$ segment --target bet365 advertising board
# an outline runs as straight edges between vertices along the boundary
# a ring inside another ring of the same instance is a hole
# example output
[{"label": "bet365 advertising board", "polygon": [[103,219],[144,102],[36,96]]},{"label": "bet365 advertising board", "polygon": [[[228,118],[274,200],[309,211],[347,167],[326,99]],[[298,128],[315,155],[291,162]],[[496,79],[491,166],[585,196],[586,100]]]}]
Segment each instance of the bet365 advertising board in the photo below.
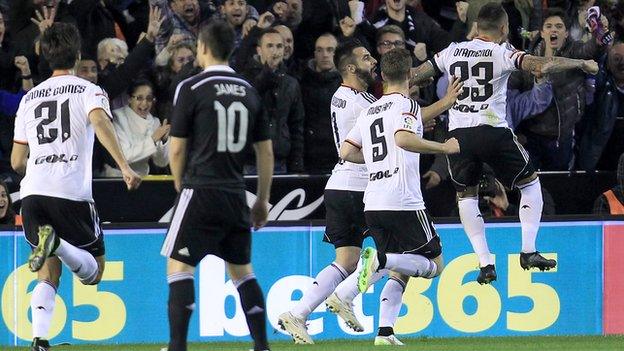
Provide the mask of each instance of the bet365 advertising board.
[{"label": "bet365 advertising board", "polygon": [[[431,337],[598,334],[624,332],[624,322],[619,314],[610,312],[606,301],[624,293],[624,284],[621,280],[621,250],[624,246],[624,228],[621,222],[549,222],[542,225],[538,238],[538,248],[546,257],[558,259],[557,269],[549,271],[523,271],[518,263],[521,238],[519,223],[497,223],[487,225],[487,236],[490,248],[495,255],[498,278],[492,285],[479,285],[475,280],[478,273],[478,261],[461,226],[456,224],[437,225],[442,240],[446,268],[440,277],[432,280],[412,278],[404,295],[403,305],[395,330],[398,334],[411,337],[427,336]],[[49,338],[55,343],[165,343],[168,334],[165,259],[159,254],[166,230],[159,228],[105,230],[107,269],[99,286],[84,286],[65,269],[58,292]],[[294,305],[319,271],[334,259],[333,246],[322,242],[324,227],[303,225],[268,227],[253,234],[253,265],[266,298],[269,334],[272,339],[288,340],[285,334],[271,332],[277,328],[277,316]],[[248,331],[235,287],[226,275],[224,261],[208,256],[199,266],[196,274],[197,306],[190,323],[189,340],[202,342],[249,340]],[[1,299],[0,346],[27,344],[31,338],[30,297],[37,278],[25,265],[30,250],[20,231],[0,231],[0,279]],[[384,284],[385,278],[353,301],[355,311],[366,330],[358,334],[350,330],[322,305],[310,315],[308,330],[315,340],[345,338],[373,338],[378,322],[379,296]]]}]

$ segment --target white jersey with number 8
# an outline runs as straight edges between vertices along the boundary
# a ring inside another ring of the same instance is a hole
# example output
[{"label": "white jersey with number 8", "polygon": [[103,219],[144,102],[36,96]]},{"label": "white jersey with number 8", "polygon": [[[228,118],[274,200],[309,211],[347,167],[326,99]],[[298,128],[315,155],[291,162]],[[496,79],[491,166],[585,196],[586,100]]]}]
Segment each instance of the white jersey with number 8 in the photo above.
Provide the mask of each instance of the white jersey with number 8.
[{"label": "white jersey with number 8", "polygon": [[453,43],[447,48],[435,55],[431,62],[436,70],[448,77],[455,76],[464,82],[463,90],[457,101],[449,111],[449,130],[485,125],[490,125],[496,127],[507,127],[506,114],[507,83],[511,73],[520,68],[524,52],[515,50],[510,44],[499,44],[477,38],[471,41],[458,43]]},{"label": "white jersey with number 8", "polygon": [[103,109],[108,116],[112,116],[107,95],[100,87],[73,75],[63,75],[49,78],[28,92],[21,100],[15,122],[14,143],[28,145],[30,153],[27,164],[26,174],[21,183],[20,195],[23,198],[29,195],[42,195],[78,201],[92,201],[92,159],[94,140],[94,130],[88,118],[89,113],[96,109]]}]

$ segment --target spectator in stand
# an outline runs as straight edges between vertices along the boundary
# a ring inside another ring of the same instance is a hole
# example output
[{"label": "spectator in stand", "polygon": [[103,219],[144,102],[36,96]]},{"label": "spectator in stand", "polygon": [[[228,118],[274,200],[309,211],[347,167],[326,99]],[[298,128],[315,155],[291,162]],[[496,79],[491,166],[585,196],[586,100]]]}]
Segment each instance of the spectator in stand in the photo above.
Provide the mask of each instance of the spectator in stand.
[{"label": "spectator in stand", "polygon": [[286,68],[287,73],[297,78],[299,78],[300,61],[296,59],[293,55],[294,49],[294,43],[292,31],[291,32],[290,28],[284,25],[277,25],[273,28],[278,31],[284,40],[284,64]]},{"label": "spectator in stand", "polygon": [[6,183],[2,180],[0,180],[0,224],[11,225],[16,225],[16,214],[12,206],[12,201],[10,196],[10,192]]},{"label": "spectator in stand", "polygon": [[[378,62],[385,53],[395,48],[405,48],[405,36],[403,30],[399,27],[395,25],[387,25],[377,29],[376,42],[376,50],[377,54],[376,57]],[[373,95],[379,99],[384,93],[383,82],[378,65],[376,68],[376,83],[371,87]]]},{"label": "spectator in stand", "polygon": [[606,57],[596,78],[596,92],[594,101],[585,114],[585,127],[580,144],[579,167],[585,170],[593,170],[597,169],[612,170],[617,166],[617,155],[624,153],[624,140],[622,136],[624,131],[624,42],[618,41],[609,50],[608,57]]},{"label": "spectator in stand", "polygon": [[307,0],[302,2],[302,20],[300,24],[296,29],[291,26],[295,40],[294,54],[296,58],[304,62],[313,56],[315,40],[321,35],[326,32],[337,33],[340,31],[339,24],[339,20],[350,15],[350,11],[347,0]]},{"label": "spectator in stand", "polygon": [[593,213],[596,214],[624,215],[624,153],[619,158],[617,169],[617,185],[599,196],[594,203]]},{"label": "spectator in stand", "polygon": [[[113,123],[121,148],[130,166],[137,174],[144,176],[149,174],[149,161],[152,160],[157,167],[166,167],[168,163],[168,141],[170,126],[165,119],[162,126],[158,118],[154,117],[151,112],[155,99],[153,85],[147,80],[140,79],[133,82],[128,91],[130,98],[128,105],[113,111],[114,118]],[[117,168],[105,164],[104,177],[121,177],[123,173]]]},{"label": "spectator in stand", "polygon": [[[379,28],[391,24],[396,25],[402,29],[405,34],[406,47],[410,52],[414,52],[415,56],[418,60],[415,65],[421,63],[434,54],[446,48],[451,42],[451,35],[440,27],[439,24],[423,12],[419,12],[406,5],[406,0],[386,0],[385,6],[382,6],[373,16],[370,20],[365,20],[358,25],[358,29],[368,38],[369,43],[374,43],[376,38],[376,33]],[[420,55],[422,51],[426,55]]]},{"label": "spectator in stand", "polygon": [[97,58],[100,70],[104,70],[110,64],[117,66],[123,63],[128,55],[128,47],[125,41],[117,38],[104,38],[98,43],[97,48]]},{"label": "spectator in stand", "polygon": [[317,39],[315,45],[315,54],[314,59],[309,60],[302,70],[301,89],[305,113],[305,142],[304,146],[305,156],[304,162],[308,173],[317,174],[329,174],[338,160],[335,149],[335,143],[331,125],[330,108],[333,94],[341,84],[342,79],[334,63],[334,54],[338,43],[334,35],[327,33]]},{"label": "spectator in stand", "polygon": [[0,89],[3,90],[13,91],[16,86],[16,75],[17,71],[14,65],[14,58],[16,54],[15,46],[13,42],[10,38],[7,32],[7,19],[6,12],[0,8]]},{"label": "spectator in stand", "polygon": [[[553,101],[546,111],[521,124],[521,133],[528,139],[525,147],[531,156],[531,160],[535,169],[548,171],[563,170],[569,170],[573,159],[574,129],[584,113],[586,102],[586,86],[585,81],[587,76],[582,70],[571,70],[563,72],[551,74],[549,78],[552,84],[554,97]],[[585,43],[568,39],[567,21],[564,13],[559,10],[551,10],[545,16],[541,32],[541,40],[534,50],[533,55],[547,57],[558,56],[579,59],[593,59],[599,57],[605,49],[593,39]]]},{"label": "spectator in stand", "polygon": [[92,58],[85,54],[82,54],[80,60],[78,61],[78,65],[76,71],[76,75],[94,84],[98,85],[98,65],[95,59]]},{"label": "spectator in stand", "polygon": [[196,42],[198,33],[200,26],[216,13],[216,7],[210,2],[201,1],[201,3],[196,0],[149,0],[150,5],[160,8],[163,13],[164,21],[157,36],[155,45],[157,54],[161,52],[166,46],[171,36],[177,34],[184,36],[185,40],[194,46]]},{"label": "spectator in stand", "polygon": [[156,106],[156,110],[159,116],[167,118],[171,115],[172,111],[173,92],[171,88],[173,77],[180,73],[184,65],[195,62],[195,48],[184,41],[179,43],[168,47],[162,51],[160,56],[162,59],[162,53],[168,52],[167,56],[168,58],[167,62],[156,62],[158,67],[155,72],[156,84],[156,90],[155,94],[157,99]]},{"label": "spectator in stand", "polygon": [[[283,39],[279,32],[269,27],[263,31],[259,38],[257,49],[257,55],[247,65],[242,73],[254,86],[262,98],[267,119],[270,124],[270,133],[273,144],[275,160],[275,174],[294,173],[301,173],[304,169],[303,157],[304,147],[303,135],[304,119],[304,111],[300,87],[296,79],[286,73],[283,63],[284,45]],[[247,165],[247,173],[254,173],[256,169]]]}]

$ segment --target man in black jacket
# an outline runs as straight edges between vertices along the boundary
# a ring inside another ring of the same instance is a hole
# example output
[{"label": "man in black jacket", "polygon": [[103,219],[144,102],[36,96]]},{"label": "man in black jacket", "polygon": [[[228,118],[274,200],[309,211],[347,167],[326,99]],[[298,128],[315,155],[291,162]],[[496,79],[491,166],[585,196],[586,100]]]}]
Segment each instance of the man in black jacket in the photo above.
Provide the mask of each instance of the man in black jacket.
[{"label": "man in black jacket", "polygon": [[[283,37],[275,30],[270,28],[265,30],[259,38],[257,49],[257,56],[247,64],[242,73],[255,87],[262,98],[264,107],[270,124],[270,133],[273,145],[275,160],[275,173],[299,173],[304,170],[303,157],[304,146],[303,139],[304,111],[300,87],[296,79],[284,72],[283,62],[284,48]],[[248,172],[254,170],[248,168]]]},{"label": "man in black jacket", "polygon": [[333,58],[337,45],[337,41],[334,35],[327,33],[320,36],[315,43],[314,59],[309,60],[302,69],[301,89],[302,95],[306,97],[304,101],[305,115],[305,165],[308,173],[317,174],[330,173],[338,159],[334,144],[330,114],[330,104],[334,93],[340,85],[342,80],[340,73],[336,70]]}]

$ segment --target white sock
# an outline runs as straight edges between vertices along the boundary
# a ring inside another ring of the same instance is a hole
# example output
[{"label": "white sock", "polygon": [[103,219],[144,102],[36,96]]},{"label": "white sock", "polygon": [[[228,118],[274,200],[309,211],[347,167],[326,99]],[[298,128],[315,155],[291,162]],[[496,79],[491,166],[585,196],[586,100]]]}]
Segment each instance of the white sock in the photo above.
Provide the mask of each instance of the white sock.
[{"label": "white sock", "polygon": [[474,251],[478,256],[481,268],[490,264],[494,264],[494,260],[489,250],[485,235],[485,228],[484,221],[478,206],[478,197],[472,197],[470,198],[460,198],[458,202],[459,213],[462,225],[470,241]]},{"label": "white sock", "polygon": [[313,284],[305,291],[303,296],[291,311],[294,316],[305,320],[311,312],[315,309],[334,291],[338,284],[347,278],[348,274],[346,270],[335,262],[332,263],[332,264],[324,268],[317,276]]},{"label": "white sock", "polygon": [[380,312],[379,327],[394,327],[402,306],[402,297],[405,290],[405,286],[403,282],[393,278],[389,278],[385,284],[380,296]]},{"label": "white sock", "polygon": [[542,213],[543,203],[542,193],[539,178],[538,178],[533,181],[520,187],[519,187],[521,194],[519,215],[522,231],[522,252],[527,253],[531,253],[536,251],[536,238],[540,223]]},{"label": "white sock", "polygon": [[385,268],[396,272],[415,277],[419,277],[430,278],[434,277],[437,271],[437,265],[429,259],[421,255],[413,254],[404,254],[386,253],[386,263]]},{"label": "white sock", "polygon": [[56,288],[49,282],[47,281],[39,281],[32,292],[31,301],[32,326],[33,338],[38,337],[43,339],[47,339],[52,319],[55,303]]},{"label": "white sock", "polygon": [[[358,269],[354,272],[349,277],[339,284],[335,290],[336,295],[342,300],[350,304],[359,293],[358,284],[357,284],[359,273]],[[370,280],[372,286],[380,279],[385,276],[389,272],[385,268],[374,273]]]},{"label": "white sock", "polygon": [[87,251],[76,247],[70,244],[63,239],[59,239],[60,243],[54,252],[55,255],[59,257],[62,262],[69,267],[71,271],[77,275],[83,283],[88,284],[94,281],[98,274],[98,265],[93,255]]}]

